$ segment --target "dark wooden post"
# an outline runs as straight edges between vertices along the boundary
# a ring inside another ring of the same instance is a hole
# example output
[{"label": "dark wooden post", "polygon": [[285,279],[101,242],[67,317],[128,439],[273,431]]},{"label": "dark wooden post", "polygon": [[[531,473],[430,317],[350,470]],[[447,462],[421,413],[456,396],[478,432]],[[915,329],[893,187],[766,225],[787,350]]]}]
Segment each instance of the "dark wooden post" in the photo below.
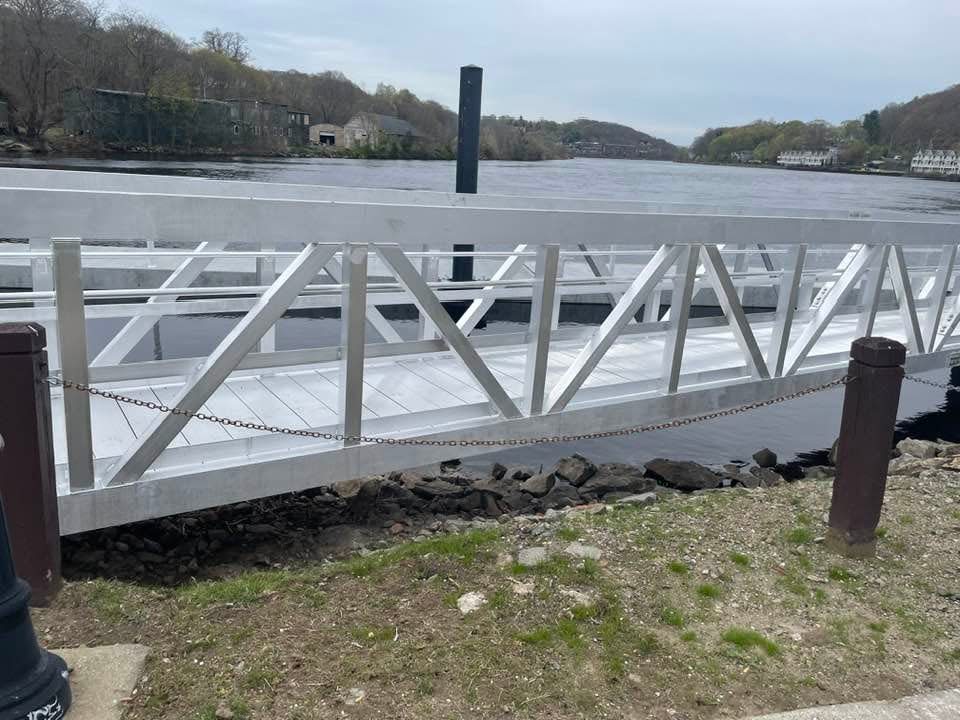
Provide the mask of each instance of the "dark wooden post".
[{"label": "dark wooden post", "polygon": [[30,585],[32,604],[41,606],[51,602],[61,585],[60,542],[54,458],[53,453],[49,387],[43,380],[47,372],[47,363],[45,329],[38,324],[2,323],[0,329],[0,431],[4,447],[0,452],[0,494],[6,507],[12,551],[17,574]]},{"label": "dark wooden post", "polygon": [[900,342],[880,337],[857,339],[852,345],[848,375],[851,379],[845,390],[836,464],[837,468],[829,517],[827,544],[833,550],[849,557],[870,557],[876,553],[876,530],[882,510],[888,466],[903,376],[906,348]]},{"label": "dark wooden post", "polygon": [[[478,188],[479,144],[483,69],[477,66],[469,65],[461,67],[456,178],[456,192],[476,194]],[[454,281],[473,281],[473,257],[455,257],[453,261],[452,277]],[[454,252],[470,252],[474,249],[473,245],[454,245]]]}]

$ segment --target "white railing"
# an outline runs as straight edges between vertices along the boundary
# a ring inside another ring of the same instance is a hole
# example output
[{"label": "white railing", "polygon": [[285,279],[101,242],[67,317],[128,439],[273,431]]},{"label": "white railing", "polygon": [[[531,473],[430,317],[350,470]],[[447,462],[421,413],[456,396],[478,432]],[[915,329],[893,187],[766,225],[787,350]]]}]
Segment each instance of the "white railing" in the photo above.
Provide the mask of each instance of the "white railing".
[{"label": "white railing", "polygon": [[[650,418],[680,416],[766,397],[842,374],[850,339],[882,330],[906,341],[915,369],[943,362],[960,318],[956,257],[960,224],[799,210],[730,211],[658,204],[528,199],[222,183],[204,181],[0,170],[0,182],[18,180],[20,186],[0,188],[0,236],[32,240],[0,245],[0,263],[29,261],[35,287],[0,295],[0,321],[35,321],[47,325],[52,368],[67,380],[122,390],[177,385],[167,404],[196,413],[228,379],[320,367],[336,368],[337,398],[325,422],[302,420],[300,428],[334,428],[345,435],[376,434],[386,437],[520,437],[582,429],[619,429]],[[69,531],[308,486],[311,468],[300,459],[329,452],[333,479],[434,460],[439,451],[399,449],[389,461],[380,448],[348,441],[336,446],[303,438],[261,436],[174,447],[189,421],[184,415],[151,415],[117,453],[95,453],[93,439],[105,424],[85,393],[66,391],[60,400],[64,448],[57,458],[67,506],[83,517],[65,523]],[[455,358],[466,374],[454,380],[474,401],[365,419],[366,376],[412,358]],[[213,352],[204,357],[127,362],[128,354],[162,317],[232,312],[241,316]],[[341,308],[341,338],[337,346],[276,351],[275,323],[292,309]],[[90,274],[144,261],[170,272],[154,287],[83,288]],[[497,300],[530,302],[530,324],[522,331],[474,335],[477,325]],[[558,327],[560,304],[585,296],[608,298],[613,309],[597,327]],[[443,279],[453,244],[473,244],[486,276],[470,284]],[[404,340],[381,310],[389,305],[415,305],[420,317],[416,339]],[[226,262],[240,264],[257,282],[214,287],[199,284],[214,265]],[[87,323],[122,318],[123,325],[94,357],[87,357]],[[176,498],[160,501],[162,490],[133,490],[119,505],[114,489],[145,485],[141,478],[179,489]],[[746,313],[743,297],[761,289],[771,298],[769,311]],[[719,308],[717,317],[690,317],[698,292]],[[456,322],[443,307],[457,301],[470,304]],[[611,368],[609,356],[615,345],[629,350]],[[515,378],[497,366],[505,357],[517,368]],[[286,463],[280,479],[263,480],[279,463]],[[256,476],[237,473],[238,466],[258,467]],[[250,189],[270,197],[243,196]]]}]

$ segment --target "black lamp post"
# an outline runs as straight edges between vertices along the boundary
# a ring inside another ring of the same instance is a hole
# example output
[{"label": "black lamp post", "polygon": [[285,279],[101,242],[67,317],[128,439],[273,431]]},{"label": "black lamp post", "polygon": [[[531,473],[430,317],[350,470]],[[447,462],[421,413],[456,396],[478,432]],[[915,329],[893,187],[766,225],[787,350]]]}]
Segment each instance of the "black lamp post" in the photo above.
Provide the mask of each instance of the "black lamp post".
[{"label": "black lamp post", "polygon": [[[39,646],[29,613],[30,587],[16,576],[7,531],[6,517],[0,499],[0,720],[59,720],[64,717],[71,703],[71,695],[66,664],[63,659],[44,650]],[[3,444],[0,437],[0,452]]]}]

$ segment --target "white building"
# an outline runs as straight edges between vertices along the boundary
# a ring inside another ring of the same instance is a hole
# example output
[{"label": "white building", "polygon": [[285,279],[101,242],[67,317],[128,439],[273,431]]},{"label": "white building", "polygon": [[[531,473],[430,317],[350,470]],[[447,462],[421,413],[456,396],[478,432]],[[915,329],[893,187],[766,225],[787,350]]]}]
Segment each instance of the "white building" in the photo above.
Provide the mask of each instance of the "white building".
[{"label": "white building", "polygon": [[777,164],[787,167],[826,167],[835,165],[838,161],[838,153],[837,148],[829,148],[825,150],[789,150],[779,153],[777,160]]},{"label": "white building", "polygon": [[911,164],[910,173],[932,175],[960,175],[960,153],[950,150],[925,150],[917,153],[913,158]]}]

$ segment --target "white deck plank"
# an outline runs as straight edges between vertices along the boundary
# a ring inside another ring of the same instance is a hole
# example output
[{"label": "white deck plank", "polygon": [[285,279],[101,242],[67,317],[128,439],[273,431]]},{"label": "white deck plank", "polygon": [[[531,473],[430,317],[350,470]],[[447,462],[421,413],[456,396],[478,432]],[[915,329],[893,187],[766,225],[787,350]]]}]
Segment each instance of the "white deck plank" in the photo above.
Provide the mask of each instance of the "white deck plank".
[{"label": "white deck plank", "polygon": [[99,396],[91,395],[91,423],[94,458],[108,458],[115,457],[123,453],[135,439],[134,432],[116,401]]},{"label": "white deck plank", "polygon": [[486,396],[475,383],[467,383],[437,369],[433,360],[426,358],[414,360],[402,361],[403,365],[412,372],[459,399],[464,404],[480,403],[486,401]]},{"label": "white deck plank", "polygon": [[262,375],[260,380],[264,386],[272,392],[299,416],[310,427],[322,427],[337,423],[337,412],[321,402],[318,398],[296,382],[291,375],[282,374]]},{"label": "white deck plank", "polygon": [[404,364],[395,362],[388,365],[369,367],[365,371],[365,383],[391,398],[410,412],[417,412],[453,406],[460,404],[458,398],[413,372]]},{"label": "white deck plank", "polygon": [[[290,377],[298,384],[328,407],[337,408],[339,403],[339,392],[337,384],[331,379],[331,374],[336,374],[336,369],[326,372],[314,371],[291,374]],[[379,417],[364,403],[362,418],[365,419]],[[334,422],[338,421],[339,417],[335,412]]]},{"label": "white deck plank", "polygon": [[[158,411],[122,402],[120,406],[135,435],[139,436],[146,431]],[[159,402],[159,398],[151,388],[142,389],[127,389],[117,390],[123,395],[148,402]],[[171,443],[169,447],[180,447],[188,444],[181,432]]]},{"label": "white deck plank", "polygon": [[[229,382],[216,389],[207,401],[206,405],[214,415],[250,423],[259,424],[265,421],[235,393],[230,388]],[[232,438],[242,438],[263,435],[264,431],[232,426],[223,426]]]},{"label": "white deck plank", "polygon": [[309,427],[303,418],[263,385],[258,377],[245,377],[229,380],[226,385],[267,425],[297,429],[304,429]]},{"label": "white deck plank", "polygon": [[[445,373],[464,383],[474,384],[472,376],[456,358],[439,358],[433,362],[435,369]],[[521,382],[491,366],[492,373],[511,397],[518,398],[522,397],[523,387]],[[489,354],[482,354],[481,357],[487,362]]]},{"label": "white deck plank", "polygon": [[[194,419],[187,423],[181,433],[190,445],[196,445],[222,441],[231,439],[224,426],[212,422]],[[169,404],[175,401],[179,392],[179,385],[163,385],[152,388],[162,403]],[[200,412],[206,414],[213,414],[209,407],[205,405],[201,407]]]}]

